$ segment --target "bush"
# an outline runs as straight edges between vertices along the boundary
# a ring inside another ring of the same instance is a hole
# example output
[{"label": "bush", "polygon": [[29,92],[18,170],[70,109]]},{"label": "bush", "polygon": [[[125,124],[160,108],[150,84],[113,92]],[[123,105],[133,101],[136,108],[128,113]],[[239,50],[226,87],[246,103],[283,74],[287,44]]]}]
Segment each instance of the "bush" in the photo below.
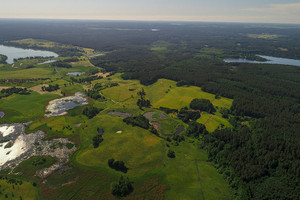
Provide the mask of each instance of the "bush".
[{"label": "bush", "polygon": [[71,66],[70,64],[60,61],[56,62],[51,64],[52,67],[67,68],[72,68],[72,64]]},{"label": "bush", "polygon": [[174,135],[172,138],[173,140],[179,143],[180,142],[185,140],[185,138],[181,135]]},{"label": "bush", "polygon": [[196,110],[206,111],[207,112],[212,113],[216,111],[212,104],[209,100],[205,99],[193,99],[190,104],[190,108]]},{"label": "bush", "polygon": [[176,109],[172,109],[164,107],[162,107],[158,108],[168,114],[172,113],[176,113],[179,111]]},{"label": "bush", "polygon": [[120,181],[114,182],[113,182],[111,186],[111,190],[113,195],[119,197],[124,197],[130,194],[133,190],[132,182],[127,178],[124,178],[122,175],[119,180]]},{"label": "bush", "polygon": [[41,89],[43,90],[41,91],[46,91],[50,92],[55,91],[61,88],[59,86],[58,84],[54,85],[50,85],[47,87],[43,86]]},{"label": "bush", "polygon": [[176,85],[177,87],[186,86],[184,85],[189,85],[189,83],[187,81],[181,80],[177,82]]},{"label": "bush", "polygon": [[82,114],[85,115],[90,119],[96,116],[101,110],[95,107],[87,107],[83,110]]},{"label": "bush", "polygon": [[175,152],[174,151],[169,149],[167,155],[169,158],[175,158]]},{"label": "bush", "polygon": [[113,159],[109,159],[108,162],[109,167],[118,171],[120,171],[124,173],[127,173],[128,168],[126,167],[124,162],[122,161],[116,161],[112,158]]},{"label": "bush", "polygon": [[138,126],[145,129],[149,129],[150,125],[149,124],[149,120],[142,115],[137,115],[139,116],[128,117],[124,119],[123,118],[123,122],[125,122],[127,124],[131,124],[133,126]]},{"label": "bush", "polygon": [[98,134],[94,137],[93,137],[92,141],[93,139],[93,144],[94,148],[98,148],[100,144],[104,139],[103,139],[102,135]]},{"label": "bush", "polygon": [[182,121],[186,123],[190,121],[190,120],[195,121],[200,118],[200,112],[196,111],[187,110],[189,109],[185,107],[186,108],[182,108],[178,114],[178,118],[182,120]]},{"label": "bush", "polygon": [[156,135],[158,135],[158,131],[152,126],[150,126],[150,132]]},{"label": "bush", "polygon": [[200,134],[207,134],[206,127],[202,124],[195,122],[190,122],[188,127],[186,131],[187,135],[190,137],[198,138]]}]

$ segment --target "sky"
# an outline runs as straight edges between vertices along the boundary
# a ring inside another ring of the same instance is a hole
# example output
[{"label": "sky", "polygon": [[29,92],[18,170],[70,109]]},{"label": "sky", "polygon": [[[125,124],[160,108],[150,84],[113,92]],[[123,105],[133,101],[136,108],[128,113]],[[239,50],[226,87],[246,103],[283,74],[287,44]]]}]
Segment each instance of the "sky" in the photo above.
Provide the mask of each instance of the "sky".
[{"label": "sky", "polygon": [[273,23],[300,23],[300,0],[2,0],[0,8],[0,18],[18,18],[61,19],[85,19],[108,20],[134,20],[167,21],[198,21],[221,22],[250,22]]}]

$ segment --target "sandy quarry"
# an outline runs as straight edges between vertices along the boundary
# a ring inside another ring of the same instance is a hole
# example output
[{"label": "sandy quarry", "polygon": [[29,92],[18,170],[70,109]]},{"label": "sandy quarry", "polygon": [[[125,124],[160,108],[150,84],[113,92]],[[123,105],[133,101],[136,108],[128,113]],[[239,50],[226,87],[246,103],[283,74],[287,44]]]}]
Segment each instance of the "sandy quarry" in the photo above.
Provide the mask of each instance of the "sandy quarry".
[{"label": "sandy quarry", "polygon": [[65,163],[67,162],[71,153],[76,150],[75,144],[71,149],[66,148],[66,144],[71,143],[68,139],[62,138],[50,140],[43,140],[45,133],[41,131],[38,131],[34,133],[26,134],[25,131],[25,124],[5,124],[0,126],[0,170],[8,168],[13,168],[19,164],[23,161],[33,156],[48,155],[57,158],[58,162],[52,166],[52,171],[47,169],[41,171],[39,176],[45,176],[50,174],[53,170],[57,169]]},{"label": "sandy quarry", "polygon": [[86,97],[81,92],[77,92],[74,96],[71,96],[53,100],[49,102],[49,104],[46,109],[46,113],[45,115],[46,117],[59,116],[66,115],[67,113],[66,111],[76,107],[79,106],[87,105],[88,103],[88,101]]}]

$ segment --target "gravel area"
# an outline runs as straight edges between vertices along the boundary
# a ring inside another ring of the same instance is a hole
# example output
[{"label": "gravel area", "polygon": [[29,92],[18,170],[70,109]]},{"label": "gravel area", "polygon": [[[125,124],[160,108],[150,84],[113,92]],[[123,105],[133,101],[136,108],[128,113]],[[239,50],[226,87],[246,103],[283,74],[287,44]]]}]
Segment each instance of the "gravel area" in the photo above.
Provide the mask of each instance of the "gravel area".
[{"label": "gravel area", "polygon": [[126,113],[114,111],[110,111],[112,112],[108,112],[108,114],[121,116],[124,117],[129,117],[133,114],[129,113]]},{"label": "gravel area", "polygon": [[47,107],[45,116],[48,117],[65,115],[68,113],[66,111],[74,108],[80,106],[87,105],[88,103],[88,101],[86,97],[81,92],[77,92],[74,96],[71,96],[53,100],[49,102],[49,104]]},{"label": "gravel area", "polygon": [[9,168],[13,168],[25,160],[33,156],[37,156],[46,155],[51,156],[57,158],[58,162],[49,169],[43,170],[40,171],[40,176],[43,177],[47,175],[60,166],[61,166],[69,160],[69,155],[76,150],[75,144],[72,149],[67,148],[66,144],[70,143],[74,144],[74,143],[65,138],[61,138],[50,140],[43,140],[45,133],[41,131],[36,132],[27,134],[25,132],[25,124],[4,124],[0,126],[0,170]]},{"label": "gravel area", "polygon": [[[162,120],[167,119],[167,116],[159,112],[155,112],[151,111],[153,112],[148,112],[144,114],[144,118],[145,117],[150,121],[158,121]],[[157,118],[153,118],[153,114],[154,115],[157,114],[161,117]]]}]

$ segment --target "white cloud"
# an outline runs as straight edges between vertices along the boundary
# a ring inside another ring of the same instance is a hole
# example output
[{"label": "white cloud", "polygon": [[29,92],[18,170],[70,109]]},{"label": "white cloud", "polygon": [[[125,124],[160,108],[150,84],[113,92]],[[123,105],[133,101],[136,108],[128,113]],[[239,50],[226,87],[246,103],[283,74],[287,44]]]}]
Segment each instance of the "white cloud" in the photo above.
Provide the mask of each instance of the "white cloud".
[{"label": "white cloud", "polygon": [[268,7],[264,8],[247,8],[241,10],[246,11],[247,11],[263,13],[286,15],[295,15],[300,16],[300,3],[289,3],[287,4],[272,4]]}]

